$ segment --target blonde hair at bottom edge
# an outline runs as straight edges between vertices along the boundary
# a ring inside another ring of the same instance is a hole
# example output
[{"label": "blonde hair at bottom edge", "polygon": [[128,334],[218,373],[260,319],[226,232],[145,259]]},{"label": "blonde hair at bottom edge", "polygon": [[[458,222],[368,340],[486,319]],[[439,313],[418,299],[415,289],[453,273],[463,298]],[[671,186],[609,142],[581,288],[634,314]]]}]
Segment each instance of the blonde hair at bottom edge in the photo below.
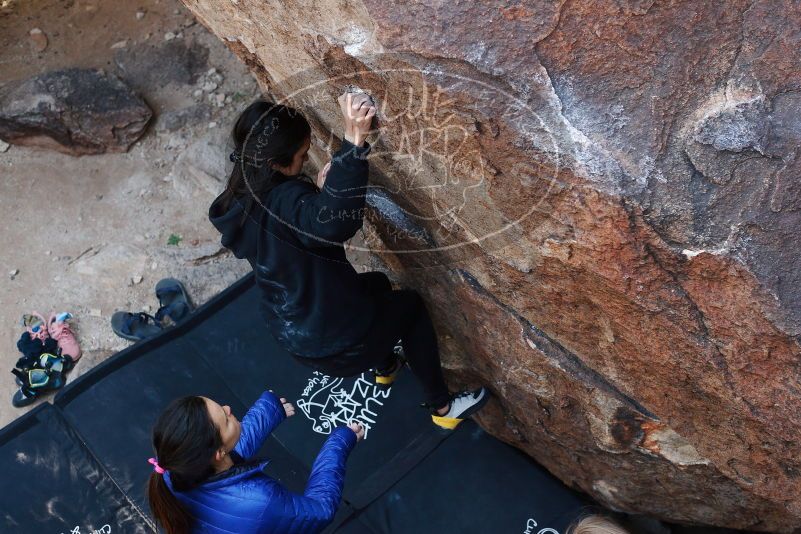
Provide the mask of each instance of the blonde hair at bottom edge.
[{"label": "blonde hair at bottom edge", "polygon": [[611,520],[601,515],[592,515],[583,518],[568,529],[566,534],[629,534],[627,531]]}]

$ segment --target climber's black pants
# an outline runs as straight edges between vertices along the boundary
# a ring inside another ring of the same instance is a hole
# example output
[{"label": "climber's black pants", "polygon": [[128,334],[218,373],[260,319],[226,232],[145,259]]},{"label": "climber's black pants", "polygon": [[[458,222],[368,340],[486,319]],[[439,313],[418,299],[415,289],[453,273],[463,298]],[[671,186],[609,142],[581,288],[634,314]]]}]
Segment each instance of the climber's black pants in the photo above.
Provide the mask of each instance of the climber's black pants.
[{"label": "climber's black pants", "polygon": [[393,290],[387,276],[380,272],[370,272],[358,275],[364,280],[369,292],[376,298],[377,306],[372,325],[365,338],[357,345],[337,354],[321,358],[294,356],[299,362],[331,376],[342,377],[354,376],[371,369],[391,369],[395,364],[394,346],[400,338],[410,368],[423,387],[426,402],[437,409],[449,403],[449,393],[442,374],[436,335],[429,315],[422,299],[416,292],[409,290]]}]

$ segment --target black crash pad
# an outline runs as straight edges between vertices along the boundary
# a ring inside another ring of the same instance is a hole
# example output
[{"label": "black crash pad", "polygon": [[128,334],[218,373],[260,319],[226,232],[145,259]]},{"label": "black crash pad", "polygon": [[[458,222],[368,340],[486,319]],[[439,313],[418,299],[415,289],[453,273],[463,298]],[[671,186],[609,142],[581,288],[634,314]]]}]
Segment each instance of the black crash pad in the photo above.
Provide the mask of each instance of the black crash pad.
[{"label": "black crash pad", "polygon": [[0,473],[2,473],[3,489],[0,493],[0,533],[93,533],[138,533],[152,532],[150,522],[141,511],[119,487],[102,465],[82,443],[80,438],[58,410],[49,404],[43,404],[0,431]]},{"label": "black crash pad", "polygon": [[577,495],[567,490],[563,484],[528,457],[493,438],[470,420],[462,424],[415,468],[411,470],[397,483],[385,491],[356,518],[338,530],[343,533],[370,532],[378,534],[411,534],[419,532],[499,532],[541,534],[562,533],[587,502]]},{"label": "black crash pad", "polygon": [[[180,324],[147,341],[129,347],[71,383],[57,395],[51,418],[60,421],[61,431],[81,438],[83,451],[114,487],[93,496],[94,478],[74,509],[77,517],[90,517],[100,506],[119,514],[120,526],[138,524],[128,517],[136,516],[146,530],[144,484],[151,472],[150,429],[160,411],[173,399],[188,394],[205,395],[229,406],[240,417],[265,388],[296,403],[297,414],[279,427],[260,452],[273,460],[266,470],[293,490],[301,492],[316,454],[331,429],[355,418],[368,424],[367,437],[350,456],[342,507],[329,532],[419,533],[508,531],[546,534],[561,533],[567,523],[579,515],[587,502],[522,453],[492,438],[469,421],[452,433],[435,428],[426,411],[419,407],[422,393],[410,373],[406,370],[388,393],[375,388],[369,375],[345,379],[327,377],[295,361],[274,343],[258,313],[258,289],[249,275],[207,303]],[[44,476],[28,482],[42,503],[53,497],[59,481]],[[49,430],[24,438],[5,429],[6,442],[32,441],[20,447],[47,447]],[[19,429],[30,423],[36,429],[43,411],[34,411],[15,423]],[[73,522],[71,517],[52,532],[67,532]],[[0,471],[14,459],[0,456]],[[118,498],[128,507],[111,507]]]}]

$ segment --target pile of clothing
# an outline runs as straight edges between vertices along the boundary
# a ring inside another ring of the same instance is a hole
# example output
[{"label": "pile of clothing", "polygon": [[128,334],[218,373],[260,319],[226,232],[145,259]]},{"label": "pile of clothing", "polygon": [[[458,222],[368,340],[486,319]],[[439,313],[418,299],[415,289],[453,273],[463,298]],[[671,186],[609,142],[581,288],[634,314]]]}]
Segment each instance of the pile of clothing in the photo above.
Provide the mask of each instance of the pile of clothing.
[{"label": "pile of clothing", "polygon": [[26,330],[17,342],[17,347],[22,354],[12,371],[16,378],[19,389],[12,398],[12,404],[16,407],[27,406],[46,393],[60,389],[66,381],[66,374],[70,371],[81,356],[80,346],[68,322],[73,317],[69,312],[53,313],[46,322],[41,314],[34,312],[23,316],[22,323]]}]

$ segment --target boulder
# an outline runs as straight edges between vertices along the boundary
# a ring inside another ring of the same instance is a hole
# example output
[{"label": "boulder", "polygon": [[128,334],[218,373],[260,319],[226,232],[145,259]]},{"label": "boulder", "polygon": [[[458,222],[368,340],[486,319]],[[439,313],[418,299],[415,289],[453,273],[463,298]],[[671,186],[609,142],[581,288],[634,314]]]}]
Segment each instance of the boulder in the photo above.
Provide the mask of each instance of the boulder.
[{"label": "boulder", "polygon": [[311,11],[304,3],[288,0],[281,9],[253,1],[184,0],[185,5],[253,70],[266,94],[300,108],[315,129],[312,158],[320,163],[342,133],[336,97],[348,85],[370,92],[379,104],[379,133],[372,138],[370,214],[364,242],[403,282],[424,294],[436,323],[452,385],[487,384],[497,398],[478,418],[490,432],[528,453],[557,476],[613,509],[647,514],[670,521],[789,533],[801,528],[801,187],[801,5],[781,0],[686,1],[604,0],[589,2],[392,2],[320,0]]},{"label": "boulder", "polygon": [[142,135],[152,115],[152,111],[141,97],[136,94],[119,78],[100,69],[70,69],[48,72],[29,79],[10,83],[0,88],[0,138],[10,143],[50,149],[73,155],[97,154],[107,152],[124,152]]}]

